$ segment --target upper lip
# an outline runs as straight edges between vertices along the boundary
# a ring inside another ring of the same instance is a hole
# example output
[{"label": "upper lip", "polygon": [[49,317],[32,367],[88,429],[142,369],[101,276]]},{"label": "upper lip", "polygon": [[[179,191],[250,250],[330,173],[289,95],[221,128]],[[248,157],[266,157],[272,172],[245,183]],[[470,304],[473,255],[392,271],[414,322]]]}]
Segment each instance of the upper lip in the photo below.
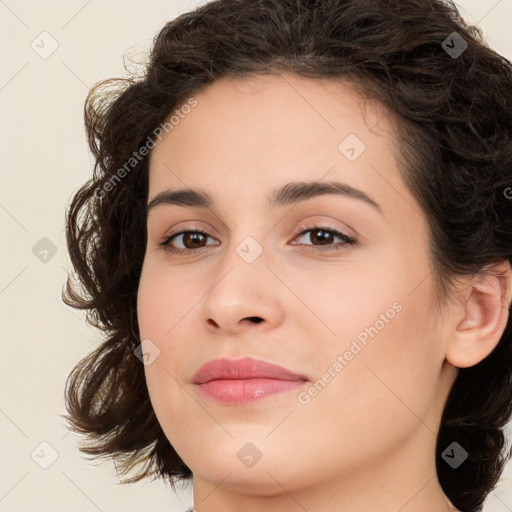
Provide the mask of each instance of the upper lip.
[{"label": "upper lip", "polygon": [[249,357],[239,359],[235,359],[221,358],[212,360],[203,365],[194,375],[193,380],[193,384],[202,384],[212,380],[225,379],[244,379],[263,378],[285,380],[308,380],[305,376],[297,374],[287,369],[277,365]]}]

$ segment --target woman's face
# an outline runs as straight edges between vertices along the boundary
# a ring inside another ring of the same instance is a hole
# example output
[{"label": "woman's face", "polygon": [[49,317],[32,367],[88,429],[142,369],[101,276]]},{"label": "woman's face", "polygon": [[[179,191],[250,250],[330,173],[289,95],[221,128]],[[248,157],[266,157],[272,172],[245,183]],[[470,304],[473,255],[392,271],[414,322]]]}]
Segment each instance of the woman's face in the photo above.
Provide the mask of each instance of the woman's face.
[{"label": "woman's face", "polygon": [[[162,200],[147,213],[148,241],[138,295],[138,315],[142,345],[148,353],[145,369],[152,405],[170,442],[194,474],[194,483],[209,483],[211,491],[222,480],[222,487],[264,493],[288,491],[341,478],[381,471],[385,464],[411,475],[419,465],[433,471],[435,439],[445,398],[453,381],[453,368],[445,363],[445,330],[436,315],[426,222],[418,204],[400,178],[394,157],[390,118],[383,106],[365,102],[346,84],[285,75],[247,80],[221,79],[196,96],[196,106],[184,109],[150,155],[149,202],[165,191],[191,189],[211,196],[208,207]],[[249,357],[284,367],[305,380],[212,381],[209,386],[194,383],[195,374],[204,363],[217,358],[239,359]],[[339,184],[337,193],[295,187],[297,183]],[[177,232],[167,245],[183,253],[169,253],[161,243]]]}]

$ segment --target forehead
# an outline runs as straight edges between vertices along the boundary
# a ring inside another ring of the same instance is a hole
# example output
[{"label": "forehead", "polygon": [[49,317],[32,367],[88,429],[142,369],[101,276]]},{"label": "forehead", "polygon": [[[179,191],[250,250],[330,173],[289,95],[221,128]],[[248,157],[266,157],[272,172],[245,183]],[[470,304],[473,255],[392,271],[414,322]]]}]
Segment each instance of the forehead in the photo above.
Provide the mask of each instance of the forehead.
[{"label": "forehead", "polygon": [[[266,75],[242,79],[227,77],[218,80],[194,96],[196,104],[173,117],[176,121],[152,151],[150,159],[150,198],[160,191],[170,187],[211,189],[220,196],[225,190],[227,198],[244,192],[254,197],[259,189],[265,188],[265,199],[269,190],[285,183],[299,180],[342,179],[355,187],[361,188],[373,170],[368,166],[377,164],[384,174],[395,173],[393,126],[387,109],[378,102],[364,99],[353,84],[347,81],[327,79],[309,79],[292,75],[270,76]],[[178,106],[174,114],[181,112]]]},{"label": "forehead", "polygon": [[250,151],[260,141],[294,144],[298,146],[307,139],[313,146],[318,136],[330,133],[334,143],[348,131],[368,140],[372,130],[375,137],[388,135],[392,113],[380,103],[363,97],[355,84],[345,79],[312,79],[290,74],[276,75],[259,75],[246,78],[226,77],[217,80],[194,96],[197,105],[180,114],[186,100],[176,107],[171,115],[173,123],[163,136],[162,145],[152,153],[157,154],[171,147],[165,140],[172,139],[176,147],[183,144],[192,130],[196,136],[195,144],[208,145],[213,139],[217,145],[221,136],[228,133],[232,137],[237,135],[233,142],[242,141],[246,142],[245,152]]}]

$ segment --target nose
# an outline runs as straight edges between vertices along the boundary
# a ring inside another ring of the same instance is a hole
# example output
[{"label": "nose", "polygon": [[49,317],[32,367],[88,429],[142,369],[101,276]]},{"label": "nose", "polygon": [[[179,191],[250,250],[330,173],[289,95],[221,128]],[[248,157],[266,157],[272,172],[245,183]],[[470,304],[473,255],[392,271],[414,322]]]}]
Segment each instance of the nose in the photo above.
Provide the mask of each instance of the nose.
[{"label": "nose", "polygon": [[[259,323],[263,321],[264,320],[260,317],[256,317],[252,316],[254,317],[247,317],[246,319],[242,319],[242,321],[247,320],[253,323]],[[213,319],[209,318],[207,321],[209,324],[215,327],[219,327],[219,326]]]},{"label": "nose", "polygon": [[212,284],[203,302],[203,316],[209,329],[216,333],[225,335],[230,334],[239,334],[246,329],[255,328],[258,324],[258,330],[276,328],[283,320],[283,300],[285,296],[285,288],[266,264],[271,263],[264,253],[255,261],[248,263],[233,250],[219,266],[220,279],[216,274],[212,280]]}]

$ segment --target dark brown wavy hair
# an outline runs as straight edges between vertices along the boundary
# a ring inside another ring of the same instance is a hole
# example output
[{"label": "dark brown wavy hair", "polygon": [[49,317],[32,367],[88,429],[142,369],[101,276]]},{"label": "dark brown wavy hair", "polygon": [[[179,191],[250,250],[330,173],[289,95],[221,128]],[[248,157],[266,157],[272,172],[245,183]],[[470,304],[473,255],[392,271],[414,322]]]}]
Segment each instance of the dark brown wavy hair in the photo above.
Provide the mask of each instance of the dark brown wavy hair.
[{"label": "dark brown wavy hair", "polygon": [[[488,47],[480,28],[466,24],[452,1],[430,0],[215,0],[168,22],[156,36],[143,76],[104,80],[89,90],[84,113],[89,145],[95,159],[94,175],[74,195],[65,216],[67,244],[74,271],[66,283],[62,298],[67,305],[87,311],[87,322],[102,331],[105,340],[72,370],[65,385],[68,428],[88,438],[79,450],[95,457],[112,457],[123,475],[136,471],[129,483],[154,475],[173,485],[190,480],[192,473],[169,443],[150,404],[143,365],[133,353],[139,342],[136,301],[147,236],[148,155],[140,159],[139,150],[181,104],[222,76],[242,77],[290,72],[308,78],[342,78],[351,80],[365,97],[378,100],[388,109],[396,123],[396,154],[401,175],[423,210],[429,225],[430,246],[436,289],[445,299],[457,275],[472,275],[490,264],[512,259],[512,63]],[[496,350],[476,366],[460,369],[446,404],[437,440],[436,461],[439,481],[451,502],[462,511],[478,511],[497,482],[510,455],[503,429],[512,415],[512,322],[510,318]],[[455,440],[469,455],[458,469],[452,469],[441,457],[442,452]]]}]

